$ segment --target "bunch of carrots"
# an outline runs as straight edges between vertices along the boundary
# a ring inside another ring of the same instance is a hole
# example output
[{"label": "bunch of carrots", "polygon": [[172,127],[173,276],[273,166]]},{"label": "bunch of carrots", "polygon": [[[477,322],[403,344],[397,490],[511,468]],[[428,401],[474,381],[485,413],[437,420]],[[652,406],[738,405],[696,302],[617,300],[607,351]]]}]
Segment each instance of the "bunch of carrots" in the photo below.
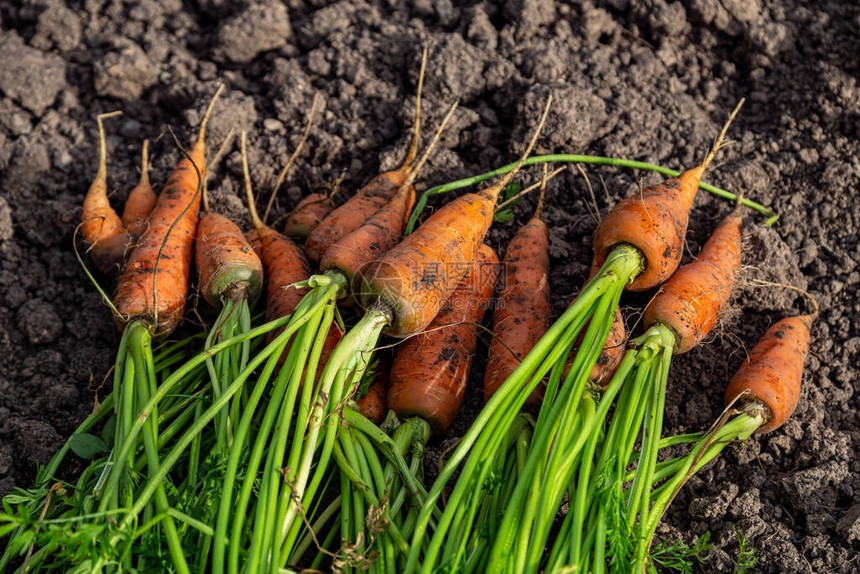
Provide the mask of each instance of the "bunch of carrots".
[{"label": "bunch of carrots", "polygon": [[[143,144],[141,177],[119,217],[108,202],[104,120],[117,113],[99,115],[99,169],[85,199],[80,232],[90,260],[103,276],[119,275],[111,307],[122,334],[113,375],[113,390],[37,478],[37,486],[5,498],[0,533],[10,535],[0,568],[99,571],[256,572],[303,568],[387,572],[643,571],[655,567],[649,553],[656,525],[684,482],[730,443],[782,425],[796,405],[813,314],[780,321],[762,338],[727,389],[727,409],[708,432],[663,438],[662,414],[671,358],[703,342],[727,304],[740,267],[741,204],[775,218],[768,208],[700,182],[738,109],[733,112],[702,164],[683,173],[612,157],[555,155],[530,157],[551,106],[551,97],[521,158],[499,170],[427,190],[416,207],[415,182],[457,106],[453,104],[419,159],[425,52],[421,62],[411,140],[402,166],[374,178],[338,207],[330,194],[310,194],[296,206],[280,232],[266,224],[277,191],[309,135],[317,105],[315,98],[302,139],[280,174],[262,218],[257,211],[245,132],[240,138],[244,182],[253,229],[248,232],[208,207],[207,180],[206,127],[222,89],[212,99],[191,145],[157,196],[149,183],[148,143]],[[652,169],[671,177],[618,204],[597,228],[592,276],[568,309],[553,323],[550,310],[548,228],[542,217],[549,163],[569,161]],[[492,337],[484,380],[485,407],[449,455],[429,489],[424,482],[425,448],[430,440],[447,436],[462,402],[483,319],[492,310]],[[509,243],[502,261],[485,240],[500,204],[523,166],[544,164],[540,188],[536,212]],[[679,268],[692,200],[700,186],[738,203],[691,264]],[[619,306],[623,291],[660,290],[645,310],[645,334],[628,340]],[[415,228],[427,197],[497,177],[499,182],[447,202]],[[217,317],[203,330],[182,321],[194,285]],[[54,480],[69,449],[92,460],[75,485]],[[689,454],[665,460],[664,447],[690,444]],[[393,342],[393,354],[381,349],[382,336]],[[566,499],[569,508],[560,524],[555,521]],[[182,324],[183,339],[167,339]]]}]

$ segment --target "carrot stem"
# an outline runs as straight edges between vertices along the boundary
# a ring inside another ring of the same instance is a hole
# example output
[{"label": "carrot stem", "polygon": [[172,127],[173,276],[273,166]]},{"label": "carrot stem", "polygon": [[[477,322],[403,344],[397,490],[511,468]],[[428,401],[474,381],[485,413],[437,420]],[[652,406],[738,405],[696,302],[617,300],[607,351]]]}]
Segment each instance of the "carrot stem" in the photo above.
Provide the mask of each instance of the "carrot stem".
[{"label": "carrot stem", "polygon": [[[529,157],[523,162],[523,166],[527,166],[552,162],[580,163],[606,165],[651,171],[670,177],[678,177],[681,172],[653,164],[632,160],[600,156],[567,154],[553,154]],[[441,194],[471,186],[500,175],[508,173],[516,168],[518,162],[513,162],[489,172],[433,187],[425,191],[418,200],[407,224],[404,235],[408,235],[412,233],[425,207],[430,196]],[[743,197],[740,203],[767,217],[765,224],[770,227],[780,218],[779,214],[771,209],[753,201]],[[699,183],[700,188],[716,196],[733,201],[738,201],[738,195],[706,183]]]}]

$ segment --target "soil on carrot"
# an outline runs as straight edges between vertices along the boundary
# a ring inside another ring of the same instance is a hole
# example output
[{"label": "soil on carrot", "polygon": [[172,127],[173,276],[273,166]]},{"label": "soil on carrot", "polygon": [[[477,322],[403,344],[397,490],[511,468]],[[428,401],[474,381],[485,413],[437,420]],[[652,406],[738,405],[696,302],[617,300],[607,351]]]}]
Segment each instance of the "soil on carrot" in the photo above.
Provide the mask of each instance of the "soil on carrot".
[{"label": "soil on carrot", "polygon": [[[382,170],[396,166],[408,144],[421,46],[431,46],[424,92],[425,126],[435,125],[455,98],[461,106],[419,182],[425,187],[485,171],[516,158],[549,93],[556,97],[538,152],[610,154],[683,169],[699,162],[727,113],[742,96],[749,100],[729,132],[732,139],[704,179],[775,208],[782,216],[772,229],[751,211],[746,213],[745,285],[738,292],[717,338],[673,361],[665,425],[667,433],[705,428],[720,411],[725,383],[768,324],[804,305],[802,297],[784,290],[754,286],[755,278],[807,287],[821,305],[797,413],[781,430],[729,449],[685,487],[658,533],[662,539],[691,541],[710,530],[714,547],[703,571],[732,572],[739,553],[738,531],[755,547],[761,572],[854,572],[860,570],[860,278],[858,249],[860,180],[860,60],[857,55],[860,8],[852,2],[653,0],[647,4],[625,0],[514,0],[507,2],[394,2],[299,0],[144,0],[37,0],[0,5],[0,491],[30,485],[38,463],[45,463],[110,386],[102,386],[119,340],[107,309],[75,260],[71,241],[97,160],[96,115],[120,108],[124,115],[107,121],[109,186],[117,209],[137,182],[140,144],[171,125],[187,143],[218,83],[228,86],[210,124],[210,146],[216,147],[231,127],[249,130],[255,186],[270,189],[300,136],[314,92],[320,90],[326,103],[300,161],[276,203],[276,216],[285,213],[305,194],[346,172],[338,202]],[[586,169],[594,200],[582,175],[572,169],[549,184],[545,218],[550,227],[554,307],[560,313],[588,276],[595,219],[592,204],[604,213],[618,200],[657,178],[652,174],[598,167]],[[238,152],[228,155],[209,184],[214,211],[244,218]],[[700,192],[692,214],[687,257],[696,252],[730,205]],[[466,403],[451,436],[462,434],[482,404],[480,385],[487,347],[484,339],[476,358]],[[161,185],[179,156],[169,136],[153,143],[153,185]],[[489,240],[500,252],[517,227],[529,217],[536,197],[517,205],[518,220],[493,228]],[[648,295],[623,299],[631,326]],[[427,460],[431,472],[451,438],[435,445]],[[74,477],[74,461],[62,470]],[[534,167],[523,178],[540,178]]]}]

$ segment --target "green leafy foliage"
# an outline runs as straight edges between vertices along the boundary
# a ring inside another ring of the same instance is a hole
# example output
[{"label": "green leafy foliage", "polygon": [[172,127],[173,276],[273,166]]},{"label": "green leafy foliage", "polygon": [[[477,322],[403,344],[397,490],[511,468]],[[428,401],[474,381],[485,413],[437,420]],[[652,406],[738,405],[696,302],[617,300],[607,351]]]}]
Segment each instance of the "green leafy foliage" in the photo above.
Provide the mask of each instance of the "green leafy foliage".
[{"label": "green leafy foliage", "polygon": [[[517,198],[512,201],[503,208],[497,211],[494,216],[494,222],[502,224],[507,223],[513,220],[515,216],[512,209],[522,198]],[[522,185],[518,182],[510,182],[501,192],[497,203],[501,204],[517,196],[522,191]]]},{"label": "green leafy foliage", "polygon": [[758,564],[758,557],[755,549],[745,535],[739,528],[735,527],[734,529],[736,533],[738,542],[739,550],[737,562],[732,574],[744,574],[752,570]]},{"label": "green leafy foliage", "polygon": [[706,532],[692,546],[682,539],[673,543],[663,542],[651,551],[649,566],[649,572],[657,572],[656,566],[668,570],[673,570],[685,574],[692,574],[695,565],[706,563],[709,558],[709,553],[713,545],[710,542],[710,533]]},{"label": "green leafy foliage", "polygon": [[69,447],[76,455],[85,460],[92,460],[97,455],[101,453],[107,452],[108,448],[104,440],[96,436],[86,433],[79,433],[71,436],[68,441]]}]

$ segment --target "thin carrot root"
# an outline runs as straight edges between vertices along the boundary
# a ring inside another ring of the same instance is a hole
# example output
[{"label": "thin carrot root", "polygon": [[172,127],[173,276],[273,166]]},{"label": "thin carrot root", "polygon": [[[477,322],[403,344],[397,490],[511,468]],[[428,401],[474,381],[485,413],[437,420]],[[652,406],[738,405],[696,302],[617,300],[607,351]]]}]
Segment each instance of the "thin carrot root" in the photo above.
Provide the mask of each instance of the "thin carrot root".
[{"label": "thin carrot root", "polygon": [[142,236],[148,224],[149,215],[157,203],[157,196],[151,186],[149,175],[149,158],[148,154],[149,140],[145,139],[143,143],[141,155],[141,171],[139,183],[130,193],[123,211],[122,220],[127,232],[134,237]]},{"label": "thin carrot root", "polygon": [[290,169],[303,149],[310,134],[315,116],[322,100],[320,92],[316,92],[313,97],[312,105],[308,113],[307,124],[298,144],[279,174],[268,201],[266,207],[262,220],[267,222],[276,197]]}]

